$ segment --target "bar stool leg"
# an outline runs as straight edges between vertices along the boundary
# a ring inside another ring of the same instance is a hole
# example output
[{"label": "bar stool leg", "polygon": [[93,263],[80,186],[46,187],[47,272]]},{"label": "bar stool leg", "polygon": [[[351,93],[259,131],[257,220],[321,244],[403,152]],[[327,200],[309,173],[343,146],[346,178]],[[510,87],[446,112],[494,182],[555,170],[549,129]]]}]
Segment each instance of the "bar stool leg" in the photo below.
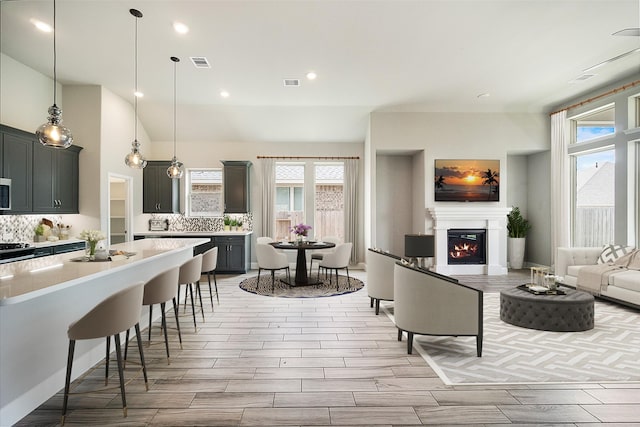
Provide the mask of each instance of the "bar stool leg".
[{"label": "bar stool leg", "polygon": [[107,335],[106,340],[106,354],[105,363],[106,361],[105,368],[105,386],[108,385],[109,366],[110,358],[110,341],[111,337]]},{"label": "bar stool leg", "polygon": [[196,283],[196,290],[199,298],[201,309],[201,313],[203,321],[204,322],[205,322],[205,318],[203,306],[201,291],[200,283],[198,280]]},{"label": "bar stool leg", "polygon": [[[149,321],[148,334],[148,338],[149,344],[151,341],[151,334],[152,318],[152,314],[153,304],[150,304],[149,307]],[[126,360],[126,357],[125,358]]]},{"label": "bar stool leg", "polygon": [[123,364],[121,352],[121,346],[119,334],[115,334],[114,337],[116,349],[116,354],[119,376],[120,388],[121,392],[121,396],[123,407],[123,411],[124,417],[127,417],[127,409],[125,392],[124,379]]},{"label": "bar stool leg", "polygon": [[136,323],[135,327],[138,345],[142,367],[145,384],[145,388],[147,392],[149,388],[148,385],[148,380],[145,361],[144,358],[142,343],[141,335],[140,330],[139,323]]},{"label": "bar stool leg", "polygon": [[216,274],[214,269],[213,273],[214,283],[216,295],[216,299],[219,304],[219,297],[217,283]]},{"label": "bar stool leg", "polygon": [[[196,316],[195,311],[195,307],[193,293],[193,288],[191,283],[188,284],[188,289],[190,292],[191,301],[192,311],[193,316],[194,330],[197,332]],[[186,297],[185,299],[185,305],[186,303]]]},{"label": "bar stool leg", "polygon": [[72,368],[75,345],[75,340],[70,340],[69,343],[68,356],[67,365],[65,386],[63,404],[62,416],[61,420],[61,424],[64,425],[67,408],[70,385],[70,381]]},{"label": "bar stool leg", "polygon": [[168,366],[170,363],[170,357],[168,341],[166,322],[165,308],[166,304],[167,303],[163,302],[159,305],[161,306],[162,319],[161,323],[164,331],[164,335],[165,343],[167,358]]},{"label": "bar stool leg", "polygon": [[180,328],[178,317],[178,308],[176,299],[175,296],[172,300],[174,309],[174,311],[179,338],[180,346],[181,350],[183,348],[182,343],[181,333]]},{"label": "bar stool leg", "polygon": [[209,272],[207,272],[208,286],[209,284],[210,297],[212,309],[212,311],[214,310],[213,299],[213,295],[211,283],[211,273]]}]

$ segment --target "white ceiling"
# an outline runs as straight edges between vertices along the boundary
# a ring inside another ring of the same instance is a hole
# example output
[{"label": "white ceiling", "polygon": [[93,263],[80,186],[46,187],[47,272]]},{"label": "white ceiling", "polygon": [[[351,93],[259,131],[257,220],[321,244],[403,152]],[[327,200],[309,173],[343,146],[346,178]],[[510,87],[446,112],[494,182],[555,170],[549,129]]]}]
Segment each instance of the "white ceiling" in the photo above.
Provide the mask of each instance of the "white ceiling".
[{"label": "white ceiling", "polygon": [[[547,112],[562,102],[616,80],[640,74],[640,52],[594,70],[596,76],[581,83],[569,83],[589,67],[640,46],[640,37],[611,36],[615,31],[640,26],[640,0],[379,0],[257,1],[173,0],[57,0],[58,80],[64,84],[100,84],[133,103],[134,47],[135,20],[128,10],[136,7],[145,15],[139,22],[139,87],[146,95],[139,101],[139,115],[152,140],[172,140],[173,130],[173,64],[169,58],[178,55],[178,139],[200,141],[363,142],[370,111],[478,112]],[[52,36],[35,30],[29,19],[35,18],[52,24],[53,2],[36,0],[1,1],[0,51],[46,75],[52,76]],[[213,67],[209,69],[195,69],[188,57],[205,55]],[[181,21],[191,28],[187,35],[178,35],[172,28],[173,21]],[[283,87],[283,78],[301,78],[302,85],[297,88]],[[310,69],[318,73],[317,81],[307,81],[304,76]],[[225,100],[218,95],[223,88],[232,94]]]}]

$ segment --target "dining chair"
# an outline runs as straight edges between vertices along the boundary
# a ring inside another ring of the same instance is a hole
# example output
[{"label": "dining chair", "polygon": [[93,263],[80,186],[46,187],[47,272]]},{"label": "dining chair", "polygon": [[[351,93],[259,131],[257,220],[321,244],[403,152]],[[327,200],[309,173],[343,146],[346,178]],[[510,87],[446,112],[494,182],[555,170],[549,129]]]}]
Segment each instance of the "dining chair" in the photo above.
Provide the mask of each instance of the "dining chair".
[{"label": "dining chair", "polygon": [[[323,258],[324,255],[334,251],[335,247],[333,248],[316,250],[311,253],[311,259],[310,263],[309,274],[313,273],[312,272],[312,268],[313,262],[315,260],[319,263]],[[341,242],[340,238],[336,236],[327,236],[321,240],[324,242],[331,243],[337,245]]]},{"label": "dining chair", "polygon": [[204,253],[202,259],[202,274],[207,274],[210,295],[212,310],[214,309],[213,302],[213,295],[211,285],[211,275],[213,275],[214,284],[215,288],[217,302],[219,303],[218,288],[217,286],[216,273],[215,271],[217,267],[218,255],[218,247],[213,247]]},{"label": "dining chair", "polygon": [[261,270],[271,270],[272,292],[275,290],[275,271],[283,269],[286,269],[287,277],[290,283],[290,270],[288,260],[286,255],[282,253],[278,253],[274,247],[268,244],[256,244],[256,255],[259,269],[258,272],[257,287],[260,283],[260,276]]},{"label": "dining chair", "polygon": [[[335,269],[337,285],[337,290],[339,287],[339,281],[338,270],[345,269],[347,274],[348,284],[350,287],[350,280],[348,268],[352,247],[351,241],[346,243],[343,243],[336,246],[334,251],[329,253],[325,254],[319,264],[319,268],[325,268],[330,271],[329,277],[330,285],[332,282],[332,271]],[[318,268],[318,281],[319,279],[319,270]]]},{"label": "dining chair", "polygon": [[135,327],[138,346],[146,390],[148,390],[148,381],[142,345],[139,323],[144,290],[142,282],[138,282],[111,295],[98,304],[82,317],[69,325],[67,333],[69,340],[69,345],[66,372],[61,423],[64,424],[67,410],[74,354],[76,341],[100,338],[106,338],[107,342],[105,376],[105,383],[107,383],[108,376],[110,341],[111,335],[115,339],[115,349],[118,368],[120,391],[124,416],[127,417],[127,409],[122,355],[120,337],[120,333]]},{"label": "dining chair", "polygon": [[268,244],[274,242],[274,239],[270,237],[264,236],[260,236],[262,237],[257,237],[256,242],[258,244]]}]

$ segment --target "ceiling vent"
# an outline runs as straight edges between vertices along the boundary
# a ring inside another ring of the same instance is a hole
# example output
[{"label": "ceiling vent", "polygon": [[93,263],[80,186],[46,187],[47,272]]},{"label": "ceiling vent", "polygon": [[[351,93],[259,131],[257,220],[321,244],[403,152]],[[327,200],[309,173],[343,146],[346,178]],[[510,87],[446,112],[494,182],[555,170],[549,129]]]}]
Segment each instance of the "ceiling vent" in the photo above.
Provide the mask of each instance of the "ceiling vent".
[{"label": "ceiling vent", "polygon": [[300,80],[298,79],[284,79],[283,82],[285,87],[296,87],[300,86]]},{"label": "ceiling vent", "polygon": [[583,74],[570,81],[570,83],[579,83],[587,80],[595,76],[597,74]]},{"label": "ceiling vent", "polygon": [[211,67],[206,57],[189,57],[196,68],[211,68]]}]

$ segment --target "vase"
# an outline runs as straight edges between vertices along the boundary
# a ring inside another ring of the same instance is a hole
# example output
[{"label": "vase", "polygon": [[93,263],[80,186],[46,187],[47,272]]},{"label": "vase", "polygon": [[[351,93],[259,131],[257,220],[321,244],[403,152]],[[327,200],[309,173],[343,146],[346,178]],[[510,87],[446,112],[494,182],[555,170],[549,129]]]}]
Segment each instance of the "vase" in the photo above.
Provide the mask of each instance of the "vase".
[{"label": "vase", "polygon": [[303,236],[301,235],[297,235],[296,238],[296,242],[299,246],[300,245],[303,243]]},{"label": "vase", "polygon": [[508,252],[509,264],[510,268],[515,269],[522,269],[523,265],[525,249],[525,238],[508,238]]},{"label": "vase", "polygon": [[87,240],[85,246],[85,258],[91,261],[95,260],[95,256],[97,241],[95,241]]}]

